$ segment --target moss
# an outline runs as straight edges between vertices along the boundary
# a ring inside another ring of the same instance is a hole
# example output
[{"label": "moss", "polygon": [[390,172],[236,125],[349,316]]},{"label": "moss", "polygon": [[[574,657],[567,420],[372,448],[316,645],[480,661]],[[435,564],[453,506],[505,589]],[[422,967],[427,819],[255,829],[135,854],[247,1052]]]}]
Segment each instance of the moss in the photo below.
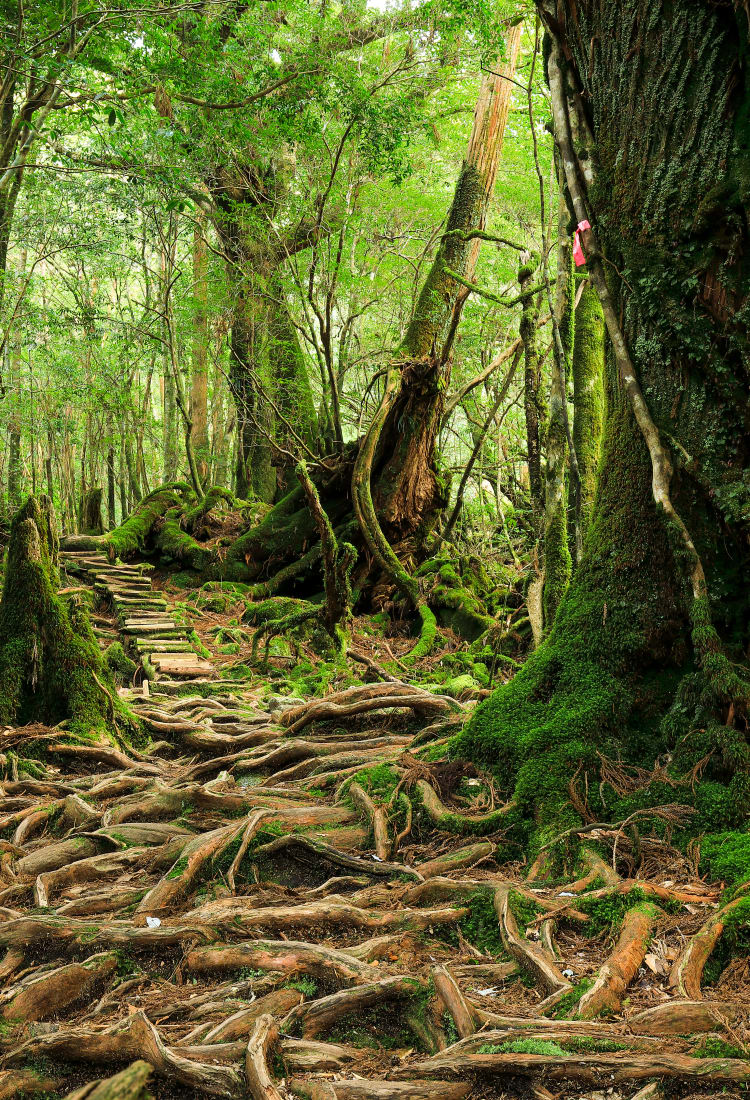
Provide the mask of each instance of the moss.
[{"label": "moss", "polygon": [[700,855],[700,871],[714,880],[720,879],[729,884],[747,880],[750,875],[750,833],[744,832],[727,831],[705,835],[701,840]]},{"label": "moss", "polygon": [[178,562],[189,567],[199,573],[205,573],[215,561],[216,552],[213,546],[204,546],[183,528],[184,518],[182,505],[169,508],[156,528],[155,542],[165,559]]},{"label": "moss", "polygon": [[580,478],[580,525],[584,539],[590,526],[600,459],[605,407],[604,388],[604,371],[605,357],[604,348],[605,332],[603,315],[597,292],[587,280],[583,288],[575,313],[575,331],[572,361],[574,404],[573,438]]},{"label": "moss", "polygon": [[650,904],[641,889],[635,888],[623,894],[614,892],[599,898],[581,898],[577,905],[581,910],[589,915],[589,920],[586,926],[586,932],[589,937],[595,937],[605,931],[612,933],[619,929],[626,913],[631,909]]},{"label": "moss", "polygon": [[126,684],[131,682],[137,667],[136,663],[127,656],[120,642],[114,641],[107,649],[104,654],[104,663],[112,676],[119,684]]},{"label": "moss", "polygon": [[188,866],[188,859],[185,857],[181,857],[166,874],[166,878],[172,880],[180,878]]},{"label": "moss", "polygon": [[532,1038],[509,1041],[499,1044],[484,1044],[477,1049],[480,1054],[499,1054],[510,1053],[540,1055],[546,1055],[554,1057],[564,1057],[569,1053],[555,1041]]},{"label": "moss", "polygon": [[51,726],[65,720],[71,733],[89,738],[96,735],[131,737],[137,732],[134,718],[117,696],[115,686],[93,633],[84,606],[73,599],[67,601],[57,592],[58,578],[54,511],[48,499],[31,497],[13,519],[0,613],[0,723],[19,725],[38,721]]},{"label": "moss", "polygon": [[689,1053],[695,1058],[716,1058],[747,1059],[749,1053],[746,1047],[729,1043],[717,1036],[709,1035],[702,1039],[699,1044]]},{"label": "moss", "polygon": [[557,1019],[567,1018],[574,1012],[583,996],[593,986],[593,980],[589,979],[583,979],[577,983],[555,1003],[551,1011],[551,1015]]},{"label": "moss", "polygon": [[293,989],[299,991],[307,998],[314,998],[318,990],[318,986],[316,981],[309,977],[302,977],[286,983],[285,988]]},{"label": "moss", "polygon": [[[458,923],[462,936],[485,954],[496,956],[505,955],[505,950],[500,931],[498,919],[494,906],[492,891],[475,890],[462,904],[469,908],[469,913]],[[457,934],[453,928],[445,926],[437,934],[447,942],[458,946],[459,942]]]},{"label": "moss", "polygon": [[401,778],[398,772],[388,764],[380,764],[362,770],[354,776],[355,781],[361,785],[370,795],[380,801],[386,802],[393,793]]},{"label": "moss", "polygon": [[188,486],[180,484],[158,487],[144,498],[126,520],[105,537],[105,544],[112,548],[117,557],[124,558],[136,552],[145,552],[154,526],[171,508],[182,508],[183,498],[192,499],[192,493]]}]

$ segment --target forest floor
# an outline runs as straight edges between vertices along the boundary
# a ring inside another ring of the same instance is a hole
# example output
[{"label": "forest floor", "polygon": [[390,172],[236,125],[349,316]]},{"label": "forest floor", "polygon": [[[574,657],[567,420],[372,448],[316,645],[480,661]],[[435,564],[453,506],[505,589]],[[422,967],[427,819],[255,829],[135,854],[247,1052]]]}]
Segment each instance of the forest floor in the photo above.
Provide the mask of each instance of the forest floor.
[{"label": "forest floor", "polygon": [[[246,675],[250,643],[238,636],[231,609],[186,611],[185,596],[136,566],[111,566],[103,557],[81,554],[66,558],[74,583],[94,584],[102,602],[94,622],[104,644],[119,636],[143,657],[143,667],[122,695],[144,721],[153,738],[141,751],[96,745],[62,746],[54,729],[3,730],[0,745],[11,777],[1,785],[0,914],[0,1098],[39,1096],[101,1100],[211,1096],[327,1100],[527,1097],[531,1098],[743,1097],[750,1082],[749,959],[711,954],[736,903],[720,901],[721,885],[702,882],[689,860],[644,836],[638,861],[628,834],[598,836],[576,881],[543,879],[504,844],[503,813],[489,779],[458,763],[440,762],[442,748],[471,706],[394,676],[296,700],[269,688],[269,674]],[[363,631],[356,643],[376,671],[384,647],[400,648]],[[21,758],[30,734],[47,745],[49,762],[37,770]],[[276,684],[290,659],[276,658]]]}]

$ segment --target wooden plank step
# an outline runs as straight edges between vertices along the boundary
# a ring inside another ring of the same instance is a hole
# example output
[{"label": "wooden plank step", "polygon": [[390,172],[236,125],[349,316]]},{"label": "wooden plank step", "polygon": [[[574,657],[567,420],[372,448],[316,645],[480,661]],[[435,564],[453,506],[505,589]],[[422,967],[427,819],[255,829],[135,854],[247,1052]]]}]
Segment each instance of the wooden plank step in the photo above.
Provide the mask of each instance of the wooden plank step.
[{"label": "wooden plank step", "polygon": [[179,637],[184,638],[184,631],[176,626],[172,628],[166,627],[162,624],[151,626],[148,624],[140,624],[130,625],[126,624],[123,628],[124,633],[135,636],[144,636],[157,634],[160,637]]},{"label": "wooden plank step", "polygon": [[195,654],[195,650],[189,641],[172,638],[163,639],[141,638],[135,638],[135,644],[139,653],[180,652]]},{"label": "wooden plank step", "polygon": [[113,604],[116,609],[121,609],[131,614],[135,611],[167,611],[168,607],[166,601],[156,598],[131,598],[113,597]]},{"label": "wooden plank step", "polygon": [[190,658],[186,655],[180,654],[153,654],[149,661],[158,672],[181,677],[196,677],[208,675],[216,675],[215,671],[209,662],[196,657]]}]

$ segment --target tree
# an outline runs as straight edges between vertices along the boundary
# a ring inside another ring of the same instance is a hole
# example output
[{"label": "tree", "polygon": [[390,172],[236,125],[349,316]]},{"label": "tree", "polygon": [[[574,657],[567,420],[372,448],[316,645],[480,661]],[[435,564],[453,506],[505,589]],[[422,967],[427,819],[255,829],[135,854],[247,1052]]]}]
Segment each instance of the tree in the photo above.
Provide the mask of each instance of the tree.
[{"label": "tree", "polygon": [[[695,805],[716,830],[745,819],[749,786],[747,737],[748,561],[747,295],[748,177],[750,158],[746,121],[750,100],[747,64],[748,15],[743,8],[681,1],[668,5],[626,0],[539,6],[549,34],[548,67],[556,140],[564,168],[572,227],[586,218],[594,229],[582,235],[588,270],[601,302],[611,342],[601,475],[583,556],[548,639],[509,685],[498,690],[478,711],[460,740],[458,751],[495,764],[525,817],[543,824],[576,819],[587,774],[588,812],[616,814],[622,805],[603,807],[595,780],[604,753],[647,768],[666,758],[677,776],[696,768]],[[663,800],[664,788],[654,781],[646,797]]]}]

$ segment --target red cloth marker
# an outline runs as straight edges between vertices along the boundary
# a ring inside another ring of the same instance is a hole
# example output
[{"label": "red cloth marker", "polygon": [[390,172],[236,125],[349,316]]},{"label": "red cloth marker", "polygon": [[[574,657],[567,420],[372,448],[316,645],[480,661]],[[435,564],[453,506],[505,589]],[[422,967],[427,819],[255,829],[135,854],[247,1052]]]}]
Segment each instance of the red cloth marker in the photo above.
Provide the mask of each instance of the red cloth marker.
[{"label": "red cloth marker", "polygon": [[590,224],[587,220],[583,220],[578,225],[574,235],[573,254],[576,267],[580,267],[586,263],[586,258],[580,242],[580,233],[591,228]]}]

